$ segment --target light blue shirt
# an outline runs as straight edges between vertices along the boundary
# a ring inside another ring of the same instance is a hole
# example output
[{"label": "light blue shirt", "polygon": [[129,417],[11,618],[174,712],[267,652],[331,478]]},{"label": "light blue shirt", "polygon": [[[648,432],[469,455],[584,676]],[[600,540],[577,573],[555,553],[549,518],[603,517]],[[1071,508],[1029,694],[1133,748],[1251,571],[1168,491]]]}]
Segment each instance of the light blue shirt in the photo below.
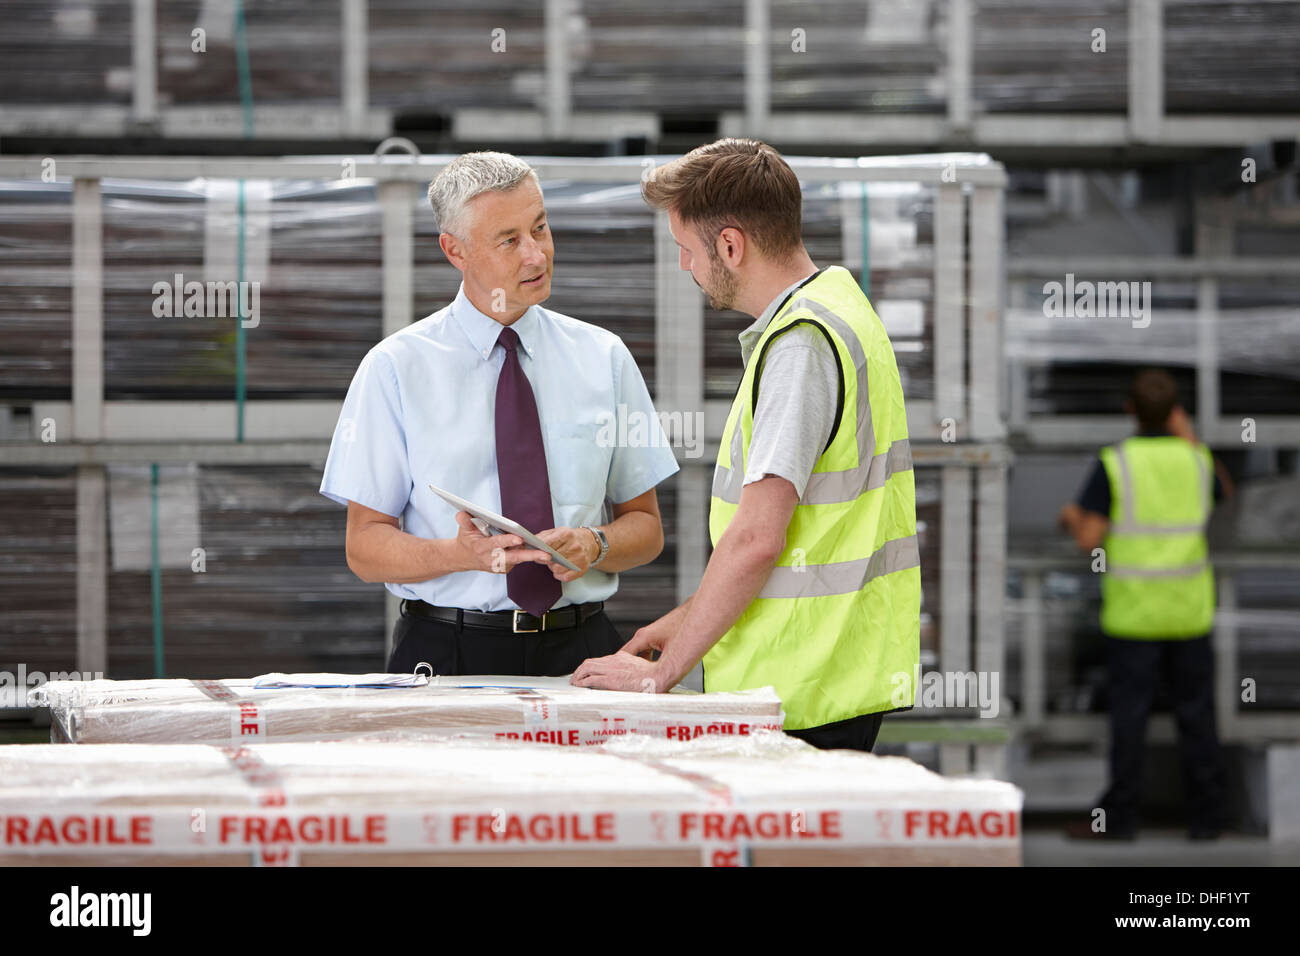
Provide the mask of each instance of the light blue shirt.
[{"label": "light blue shirt", "polygon": [[[495,394],[506,350],[496,343],[503,325],[472,306],[462,287],[451,305],[380,341],[362,360],[346,395],[323,475],[320,492],[343,505],[351,501],[402,520],[403,531],[424,538],[454,538],[458,532],[454,508],[427,488],[431,483],[493,511],[501,512],[495,436]],[[534,390],[542,429],[556,527],[606,524],[606,499],[620,504],[647,492],[679,469],[638,368],[624,342],[610,331],[534,305],[511,325],[521,339],[520,363]],[[392,594],[441,606],[486,611],[513,609],[505,575],[473,571],[451,573],[425,582],[385,585]],[[595,569],[564,585],[556,606],[605,600],[616,592],[618,576]],[[644,433],[611,426],[617,415],[647,423]],[[647,440],[622,440],[637,433]]]}]

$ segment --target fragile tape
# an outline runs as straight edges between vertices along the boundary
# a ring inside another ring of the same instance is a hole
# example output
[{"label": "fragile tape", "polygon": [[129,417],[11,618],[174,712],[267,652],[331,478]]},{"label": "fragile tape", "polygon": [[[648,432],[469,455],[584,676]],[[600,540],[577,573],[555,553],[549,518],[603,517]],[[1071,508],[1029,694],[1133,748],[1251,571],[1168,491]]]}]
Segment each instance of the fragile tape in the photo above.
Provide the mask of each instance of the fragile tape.
[{"label": "fragile tape", "polygon": [[[229,761],[234,769],[253,789],[253,804],[259,808],[283,808],[289,805],[288,795],[279,771],[266,764],[256,752],[244,747],[221,747],[221,752]],[[296,866],[299,862],[299,853],[295,842],[275,841],[256,846],[253,851],[253,865],[258,866]],[[192,813],[191,834],[205,832],[195,830]]]},{"label": "fragile tape", "polygon": [[908,805],[903,806],[767,804],[761,807],[631,808],[603,811],[535,811],[477,807],[443,808],[436,811],[319,811],[301,807],[224,808],[207,811],[199,828],[191,811],[179,807],[106,812],[96,809],[0,815],[0,849],[10,853],[52,854],[83,853],[210,853],[293,849],[361,852],[482,851],[545,849],[648,849],[697,848],[742,843],[754,848],[827,847],[1014,846],[1020,841],[1020,808],[1012,800],[993,800],[964,806]]},{"label": "fragile tape", "polygon": [[265,709],[259,702],[236,693],[221,681],[213,680],[191,679],[191,683],[199,690],[214,701],[230,704],[236,708],[231,713],[231,730],[230,737],[233,742],[258,742],[268,740]]}]

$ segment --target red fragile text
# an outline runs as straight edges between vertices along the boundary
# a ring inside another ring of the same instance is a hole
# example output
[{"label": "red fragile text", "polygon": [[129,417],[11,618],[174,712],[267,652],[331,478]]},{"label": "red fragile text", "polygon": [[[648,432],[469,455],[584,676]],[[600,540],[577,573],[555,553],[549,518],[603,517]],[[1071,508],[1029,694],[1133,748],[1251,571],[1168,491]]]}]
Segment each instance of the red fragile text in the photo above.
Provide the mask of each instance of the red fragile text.
[{"label": "red fragile text", "polygon": [[973,813],[966,811],[911,810],[904,813],[904,832],[907,837],[921,836],[952,839],[964,837],[1011,837],[1017,834],[1017,813],[1010,811],[989,811],[981,813]]},{"label": "red fragile text", "polygon": [[498,732],[495,736],[501,739],[517,740],[525,742],[534,742],[565,745],[579,745],[579,732],[576,728],[566,730],[548,730],[513,732]]},{"label": "red fragile text", "polygon": [[2,818],[4,839],[6,845],[47,846],[120,845],[152,845],[152,816],[132,816],[121,820],[113,817],[70,815],[66,816],[10,816]]},{"label": "red fragile text", "polygon": [[573,843],[610,842],[616,839],[614,817],[612,813],[597,813],[585,819],[581,814],[552,814],[540,813],[531,815],[475,814],[457,814],[452,816],[452,841],[458,843]]},{"label": "red fragile text", "polygon": [[739,838],[754,839],[841,839],[841,814],[837,811],[822,811],[805,815],[797,811],[748,813],[735,811],[731,812],[688,812],[680,814],[678,821],[679,836],[683,839],[698,838],[706,840],[712,839],[730,842]]},{"label": "red fragile text", "polygon": [[750,735],[750,725],[725,722],[706,725],[674,725],[667,727],[667,738],[687,740],[697,737],[710,734]]},{"label": "red fragile text", "polygon": [[240,729],[240,735],[260,735],[260,728],[257,722],[259,715],[257,705],[250,701],[243,701],[239,703]]},{"label": "red fragile text", "polygon": [[300,817],[272,815],[262,816],[221,816],[219,824],[219,841],[224,844],[386,844],[386,816],[382,814],[353,817],[345,815],[305,815]]}]

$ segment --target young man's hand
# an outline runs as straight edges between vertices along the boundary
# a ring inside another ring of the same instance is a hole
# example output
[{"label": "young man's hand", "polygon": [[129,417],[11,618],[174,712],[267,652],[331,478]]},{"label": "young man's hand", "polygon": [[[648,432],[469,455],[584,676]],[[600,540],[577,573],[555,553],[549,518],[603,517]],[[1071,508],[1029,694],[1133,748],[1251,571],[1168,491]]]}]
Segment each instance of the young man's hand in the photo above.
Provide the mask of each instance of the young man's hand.
[{"label": "young man's hand", "polygon": [[1190,417],[1181,405],[1174,407],[1169,416],[1167,427],[1171,434],[1196,445],[1198,441]]}]

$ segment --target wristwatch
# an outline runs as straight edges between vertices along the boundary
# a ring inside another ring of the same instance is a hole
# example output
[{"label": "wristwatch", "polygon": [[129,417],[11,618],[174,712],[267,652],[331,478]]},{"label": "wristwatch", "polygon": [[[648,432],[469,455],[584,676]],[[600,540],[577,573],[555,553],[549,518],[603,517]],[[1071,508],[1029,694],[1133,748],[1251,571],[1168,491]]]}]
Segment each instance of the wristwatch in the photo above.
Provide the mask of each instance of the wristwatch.
[{"label": "wristwatch", "polygon": [[599,555],[592,561],[589,567],[594,568],[603,560],[609,549],[608,539],[602,530],[597,527],[591,526],[582,526],[587,530],[591,532],[596,538],[600,547]]}]

